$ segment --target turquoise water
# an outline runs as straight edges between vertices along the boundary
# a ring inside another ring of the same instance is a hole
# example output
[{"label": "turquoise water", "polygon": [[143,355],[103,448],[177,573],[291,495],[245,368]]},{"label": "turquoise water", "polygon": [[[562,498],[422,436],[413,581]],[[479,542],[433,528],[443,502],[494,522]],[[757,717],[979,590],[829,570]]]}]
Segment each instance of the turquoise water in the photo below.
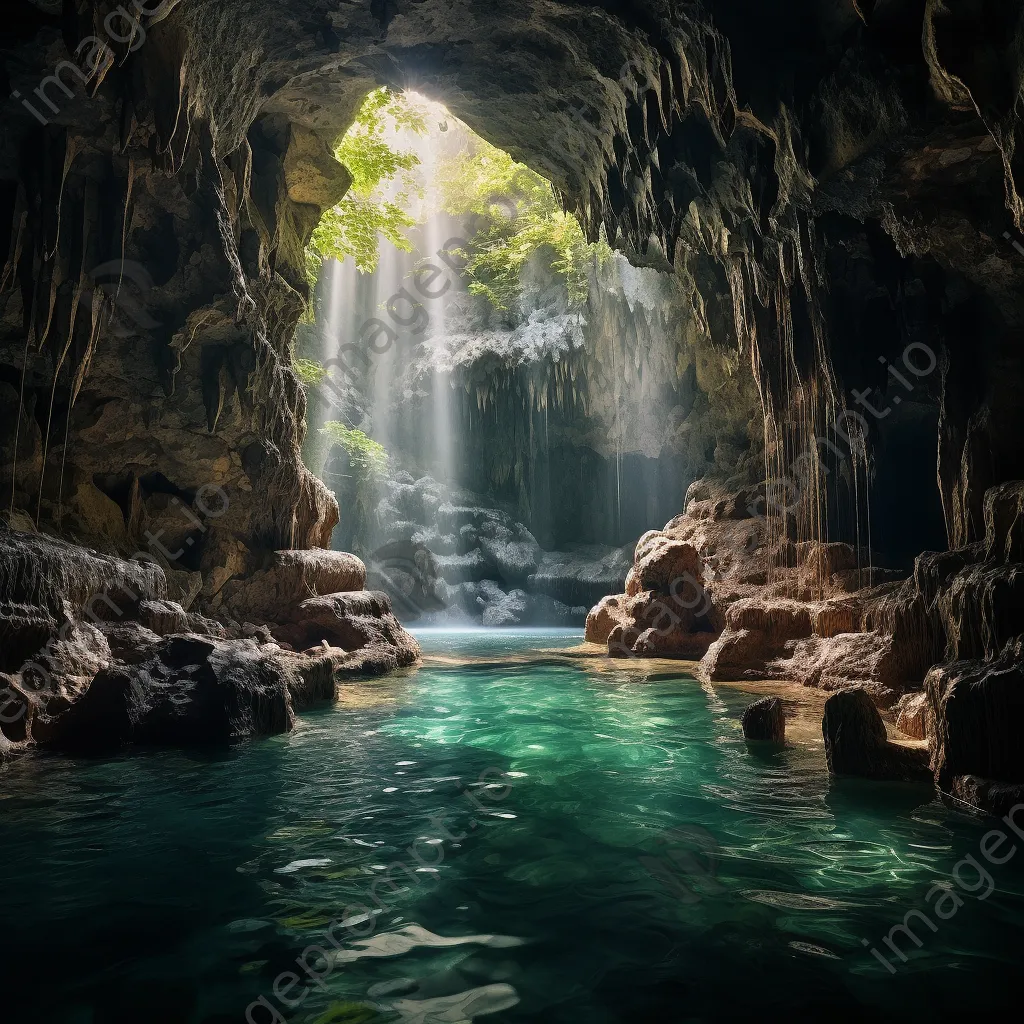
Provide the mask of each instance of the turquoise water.
[{"label": "turquoise water", "polygon": [[[989,823],[959,815],[935,802],[928,788],[827,780],[821,749],[750,750],[739,735],[737,717],[751,695],[722,686],[710,692],[684,676],[642,681],[606,664],[598,670],[536,649],[568,648],[581,638],[567,631],[423,632],[423,646],[441,659],[400,678],[347,687],[341,704],[304,716],[294,733],[211,755],[148,751],[101,762],[39,757],[17,761],[0,772],[5,1020],[101,1024],[207,1022],[270,1021],[598,1024],[732,1020],[957,1021],[1017,1000],[1014,982],[1024,934],[1024,853],[991,870],[992,890],[984,901],[968,894],[976,876],[963,868],[961,889],[949,874],[965,854],[976,858]],[[930,911],[924,897],[936,882],[947,882],[963,901],[948,919],[913,925],[923,945],[899,938],[906,965],[880,943],[909,910]],[[330,966],[312,949],[305,958],[320,982],[288,978],[310,946],[323,946]],[[862,944],[864,938],[899,968],[893,976]]]}]

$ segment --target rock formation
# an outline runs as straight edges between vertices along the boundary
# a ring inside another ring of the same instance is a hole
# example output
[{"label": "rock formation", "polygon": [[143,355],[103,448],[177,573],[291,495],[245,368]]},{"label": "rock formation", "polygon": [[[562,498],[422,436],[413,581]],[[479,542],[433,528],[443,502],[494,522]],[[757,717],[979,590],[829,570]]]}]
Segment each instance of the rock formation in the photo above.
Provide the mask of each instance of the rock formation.
[{"label": "rock formation", "polygon": [[40,534],[17,533],[0,527],[0,659],[0,757],[32,745],[81,752],[102,752],[132,745],[204,746],[287,731],[294,725],[294,711],[334,697],[336,682],[349,676],[375,674],[415,663],[419,647],[392,615],[388,596],[361,590],[366,570],[356,557],[333,552],[275,551],[269,566],[234,585],[231,608],[254,614],[258,622],[208,619],[167,598],[168,580],[159,565],[104,555]]},{"label": "rock formation", "polygon": [[751,704],[745,709],[741,719],[743,734],[747,740],[780,743],[785,741],[785,713],[782,701],[776,697],[766,697]]},{"label": "rock formation", "polygon": [[902,746],[888,739],[884,723],[870,694],[861,687],[854,687],[833,695],[826,701],[822,725],[826,757],[830,772],[839,775],[849,775],[867,778],[906,781],[930,781],[926,751]]},{"label": "rock formation", "polygon": [[[83,544],[63,561],[86,579],[103,560],[84,548],[121,555],[113,576],[140,593],[140,549],[160,566],[162,583],[134,611],[141,631],[218,617],[225,632],[242,582],[274,570],[274,551],[329,547],[338,503],[301,462],[307,394],[290,367],[295,326],[307,299],[303,252],[312,228],[351,183],[330,148],[374,84],[417,88],[551,179],[594,240],[600,232],[634,262],[668,272],[691,308],[684,346],[709,410],[691,422],[707,475],[680,517],[642,545],[625,596],[595,614],[587,632],[626,654],[702,655],[701,675],[780,675],[834,690],[858,683],[886,710],[929,678],[927,726],[940,787],[978,799],[1018,780],[1020,757],[985,707],[1006,708],[1002,689],[1019,662],[1024,368],[1019,351],[1024,312],[1019,88],[1024,4],[934,0],[703,2],[528,3],[515,12],[485,0],[351,3],[327,0],[162,0],[32,0],[9,15],[0,55],[7,92],[0,158],[0,402],[0,502],[16,531],[5,535],[13,579],[3,626],[19,650],[75,620],[56,645],[66,671],[48,699],[68,701],[113,653],[113,629],[65,614],[66,583],[28,583],[36,530]],[[333,615],[363,617],[364,605],[328,602],[315,619],[333,632]],[[382,610],[379,637],[400,637]],[[904,580],[873,570],[872,561],[906,573]]]}]

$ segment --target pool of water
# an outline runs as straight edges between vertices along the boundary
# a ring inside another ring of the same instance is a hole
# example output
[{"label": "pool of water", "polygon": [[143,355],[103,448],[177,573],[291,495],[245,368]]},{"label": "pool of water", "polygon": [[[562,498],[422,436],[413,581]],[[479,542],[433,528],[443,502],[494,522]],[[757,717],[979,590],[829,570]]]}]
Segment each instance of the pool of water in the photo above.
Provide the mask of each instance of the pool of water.
[{"label": "pool of water", "polygon": [[[5,1019],[96,1024],[252,1021],[587,1024],[740,1020],[959,1021],[1017,1001],[1016,976],[1024,935],[1024,852],[995,867],[981,856],[982,836],[999,823],[969,818],[935,803],[928,788],[828,780],[820,746],[768,752],[747,748],[737,720],[750,695],[726,686],[708,690],[684,675],[649,679],[558,655],[582,638],[571,631],[423,631],[427,665],[395,679],[347,686],[338,705],[305,715],[293,733],[214,754],[147,752],[105,760],[21,759],[0,772],[0,845]],[[911,911],[910,925],[921,944],[895,933],[905,964],[882,940]],[[1010,834],[998,857],[1024,841]],[[990,874],[980,879],[967,856]]]}]

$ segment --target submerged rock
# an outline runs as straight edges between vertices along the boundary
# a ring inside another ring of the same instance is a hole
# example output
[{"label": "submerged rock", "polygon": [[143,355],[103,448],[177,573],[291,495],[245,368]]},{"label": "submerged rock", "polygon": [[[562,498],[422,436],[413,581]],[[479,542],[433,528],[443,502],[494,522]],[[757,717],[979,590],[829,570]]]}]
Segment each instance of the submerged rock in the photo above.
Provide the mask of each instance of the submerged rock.
[{"label": "submerged rock", "polygon": [[851,775],[871,779],[913,781],[931,781],[927,751],[898,745],[889,741],[881,715],[867,690],[857,687],[834,694],[825,703],[822,727],[827,765],[830,773],[838,775]]},{"label": "submerged rock", "polygon": [[761,699],[747,706],[742,715],[741,724],[744,737],[749,740],[782,743],[785,738],[785,713],[782,701],[777,697],[770,696]]}]

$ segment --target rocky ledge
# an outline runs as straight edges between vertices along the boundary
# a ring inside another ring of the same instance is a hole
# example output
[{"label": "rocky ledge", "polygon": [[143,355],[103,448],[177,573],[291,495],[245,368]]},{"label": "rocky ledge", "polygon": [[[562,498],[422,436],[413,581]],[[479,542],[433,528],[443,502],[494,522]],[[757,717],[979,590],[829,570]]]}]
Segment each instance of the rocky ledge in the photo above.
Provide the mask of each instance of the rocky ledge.
[{"label": "rocky ledge", "polygon": [[[665,657],[695,660],[695,674],[704,682],[783,679],[844,694],[823,727],[838,773],[907,778],[921,776],[918,756],[886,745],[883,718],[908,738],[929,741],[931,772],[940,791],[977,806],[995,810],[1024,784],[1024,747],[1020,730],[1024,700],[1024,484],[1018,480],[988,490],[984,504],[985,540],[957,550],[919,555],[911,575],[870,567],[849,544],[795,543],[749,510],[758,508],[757,492],[731,493],[702,481],[689,489],[685,513],[639,540],[623,594],[605,597],[587,616],[587,640],[605,644],[612,657]],[[852,713],[859,739],[840,748],[835,743],[837,723]],[[864,710],[868,699],[878,720]]]},{"label": "rocky ledge", "polygon": [[279,551],[271,553],[264,567],[231,583],[224,596],[221,622],[205,617],[168,598],[167,575],[159,565],[102,554],[51,537],[0,528],[0,758],[32,746],[91,753],[138,745],[201,746],[285,732],[293,727],[296,711],[333,697],[340,679],[377,674],[416,663],[420,648],[393,615],[387,594],[364,591],[366,569],[354,555],[324,550]]}]

